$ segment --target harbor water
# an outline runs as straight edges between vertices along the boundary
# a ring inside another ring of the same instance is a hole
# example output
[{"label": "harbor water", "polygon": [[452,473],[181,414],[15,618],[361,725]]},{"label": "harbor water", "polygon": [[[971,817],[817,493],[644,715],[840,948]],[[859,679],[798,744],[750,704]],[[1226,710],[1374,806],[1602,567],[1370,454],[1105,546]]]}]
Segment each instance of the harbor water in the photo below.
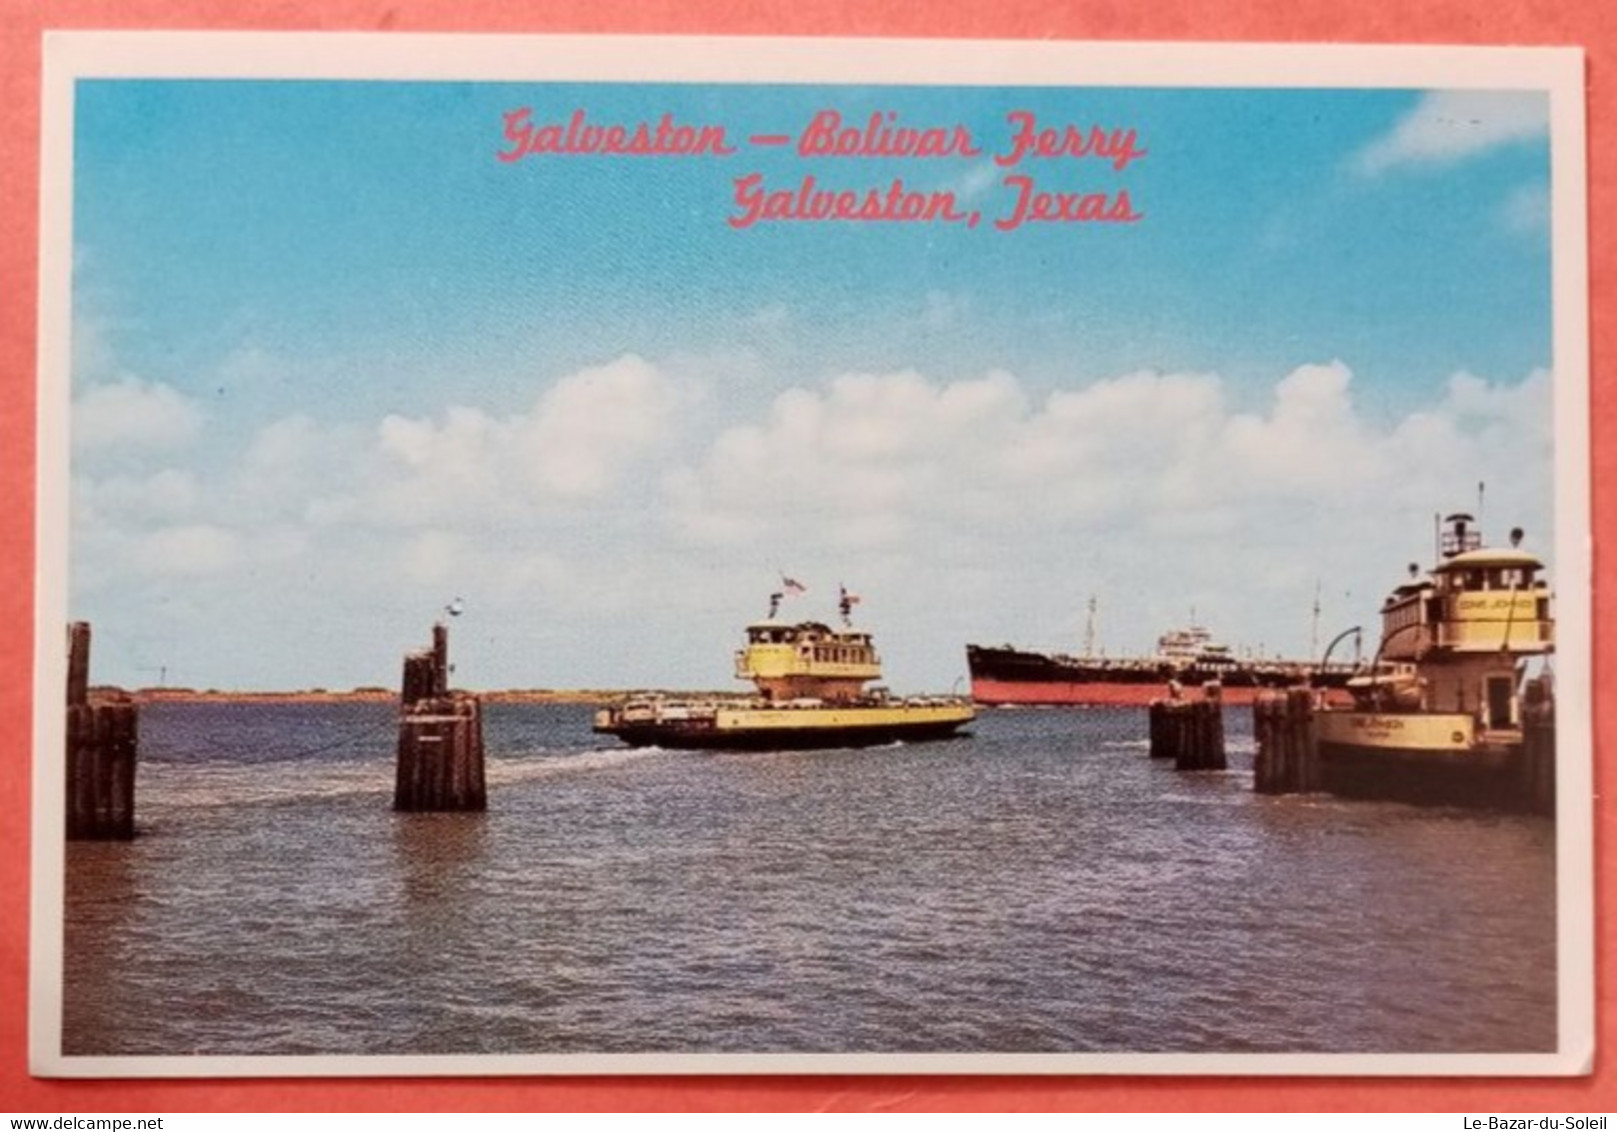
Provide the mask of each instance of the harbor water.
[{"label": "harbor water", "polygon": [[1144,708],[988,711],[961,740],[860,750],[724,754],[628,749],[590,734],[590,709],[567,705],[487,705],[489,812],[468,816],[391,812],[396,708],[387,704],[160,703],[142,709],[136,840],[69,843],[65,884],[64,1054],[85,1055],[701,1052],[1520,1052],[1555,1049],[1554,826],[1543,818],[1252,792],[1250,711],[1227,708],[1230,770],[1184,774],[1146,756]]}]

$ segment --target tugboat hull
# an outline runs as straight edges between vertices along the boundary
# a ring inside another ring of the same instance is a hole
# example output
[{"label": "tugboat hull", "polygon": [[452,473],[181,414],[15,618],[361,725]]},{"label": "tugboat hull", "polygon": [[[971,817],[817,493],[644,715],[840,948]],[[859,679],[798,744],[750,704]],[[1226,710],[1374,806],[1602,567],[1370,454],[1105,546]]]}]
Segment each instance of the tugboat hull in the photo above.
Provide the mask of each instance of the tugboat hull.
[{"label": "tugboat hull", "polygon": [[1328,710],[1316,716],[1318,752],[1322,785],[1328,792],[1343,796],[1430,804],[1512,809],[1525,808],[1530,804],[1529,779],[1520,731],[1487,734],[1477,730],[1472,715],[1453,713],[1384,713]]},{"label": "tugboat hull", "polygon": [[1319,752],[1322,785],[1326,791],[1340,796],[1405,802],[1420,805],[1446,805],[1500,809],[1526,809],[1532,806],[1521,745],[1483,747],[1461,752],[1433,751],[1413,752],[1321,742]]}]

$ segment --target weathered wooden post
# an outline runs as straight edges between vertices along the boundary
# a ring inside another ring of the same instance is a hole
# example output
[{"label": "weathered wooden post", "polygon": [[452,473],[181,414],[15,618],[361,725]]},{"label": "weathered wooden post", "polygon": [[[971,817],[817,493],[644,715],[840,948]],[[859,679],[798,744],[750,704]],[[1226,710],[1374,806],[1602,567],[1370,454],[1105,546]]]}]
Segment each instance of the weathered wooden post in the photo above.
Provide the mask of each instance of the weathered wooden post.
[{"label": "weathered wooden post", "polygon": [[1295,770],[1296,791],[1304,793],[1317,793],[1324,790],[1324,780],[1314,725],[1314,693],[1309,687],[1291,688],[1287,693],[1287,713]]},{"label": "weathered wooden post", "polygon": [[1556,747],[1555,708],[1552,688],[1547,680],[1540,678],[1527,682],[1522,709],[1522,789],[1526,807],[1535,813],[1551,816],[1555,813],[1555,777]]},{"label": "weathered wooden post", "polygon": [[1148,710],[1151,758],[1173,758],[1178,770],[1224,769],[1226,761],[1222,719],[1221,690],[1218,684],[1210,683],[1204,689],[1204,699],[1197,701],[1182,700],[1176,697],[1154,701]]},{"label": "weathered wooden post", "polygon": [[431,649],[409,654],[404,659],[394,805],[395,810],[417,812],[481,811],[487,808],[480,703],[475,695],[448,691],[447,627],[435,624]]},{"label": "weathered wooden post", "polygon": [[129,839],[134,837],[134,807],[135,777],[138,749],[138,709],[133,700],[121,693],[99,693],[92,702],[89,692],[90,625],[77,621],[68,626],[68,660],[65,759],[66,789],[66,834],[69,839]]},{"label": "weathered wooden post", "polygon": [[68,654],[67,703],[69,707],[88,704],[88,700],[91,629],[87,622],[71,622],[68,627]]},{"label": "weathered wooden post", "polygon": [[433,625],[432,670],[434,677],[432,696],[442,697],[448,695],[448,629],[441,621]]},{"label": "weathered wooden post", "polygon": [[1173,757],[1174,749],[1171,731],[1172,725],[1172,709],[1174,700],[1156,700],[1149,705],[1148,712],[1149,740],[1149,754],[1152,759]]},{"label": "weathered wooden post", "polygon": [[1254,788],[1256,792],[1271,794],[1316,792],[1323,787],[1313,730],[1313,692],[1306,688],[1293,688],[1284,693],[1263,693],[1253,703],[1254,732],[1258,748],[1254,764]]},{"label": "weathered wooden post", "polygon": [[1203,700],[1193,705],[1193,719],[1197,735],[1190,761],[1181,760],[1177,769],[1200,770],[1222,770],[1227,768],[1227,761],[1222,713],[1222,687],[1217,681],[1204,684]]},{"label": "weathered wooden post", "polygon": [[1253,702],[1253,726],[1256,751],[1254,762],[1254,789],[1257,793],[1270,794],[1283,793],[1286,776],[1284,751],[1278,737],[1283,726],[1285,699],[1283,695],[1269,692],[1260,692]]}]

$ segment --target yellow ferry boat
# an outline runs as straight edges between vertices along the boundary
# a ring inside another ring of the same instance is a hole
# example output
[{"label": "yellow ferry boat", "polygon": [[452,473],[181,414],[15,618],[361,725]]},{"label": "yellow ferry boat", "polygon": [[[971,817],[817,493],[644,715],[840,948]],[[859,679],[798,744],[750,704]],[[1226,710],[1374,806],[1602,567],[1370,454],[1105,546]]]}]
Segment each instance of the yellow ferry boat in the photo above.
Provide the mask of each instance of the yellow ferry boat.
[{"label": "yellow ferry boat", "polygon": [[789,623],[776,619],[782,594],[772,594],[768,619],[746,626],[746,645],[735,654],[736,678],[753,681],[757,694],[749,697],[678,698],[660,695],[638,696],[596,712],[594,731],[615,736],[631,745],[677,748],[797,749],[865,746],[951,737],[976,716],[971,701],[955,697],[897,698],[865,685],[881,677],[880,660],[869,633],[852,628],[850,617],[854,597],[843,590],[841,597],[842,628],[815,621]]},{"label": "yellow ferry boat", "polygon": [[1526,680],[1529,660],[1554,652],[1553,597],[1538,557],[1520,549],[1521,530],[1513,530],[1509,548],[1484,546],[1469,514],[1448,516],[1439,539],[1439,561],[1423,578],[1412,564],[1410,580],[1394,589],[1381,607],[1382,635],[1376,661],[1368,673],[1348,680],[1352,706],[1319,711],[1314,724],[1324,787],[1331,792],[1438,802],[1514,803],[1537,770],[1524,765],[1524,708],[1535,698],[1549,698],[1549,677]]}]

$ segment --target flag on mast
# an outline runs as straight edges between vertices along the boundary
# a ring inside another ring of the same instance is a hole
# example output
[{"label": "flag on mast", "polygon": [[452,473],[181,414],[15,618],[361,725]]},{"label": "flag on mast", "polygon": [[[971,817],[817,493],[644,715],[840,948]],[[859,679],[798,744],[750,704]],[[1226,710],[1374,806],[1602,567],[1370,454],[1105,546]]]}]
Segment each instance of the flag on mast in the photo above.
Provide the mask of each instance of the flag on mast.
[{"label": "flag on mast", "polygon": [[795,579],[782,573],[781,577],[783,591],[788,594],[801,594],[807,592],[807,587]]},{"label": "flag on mast", "polygon": [[839,583],[839,612],[844,624],[849,624],[853,605],[861,601],[859,596],[849,592],[845,586]]}]

